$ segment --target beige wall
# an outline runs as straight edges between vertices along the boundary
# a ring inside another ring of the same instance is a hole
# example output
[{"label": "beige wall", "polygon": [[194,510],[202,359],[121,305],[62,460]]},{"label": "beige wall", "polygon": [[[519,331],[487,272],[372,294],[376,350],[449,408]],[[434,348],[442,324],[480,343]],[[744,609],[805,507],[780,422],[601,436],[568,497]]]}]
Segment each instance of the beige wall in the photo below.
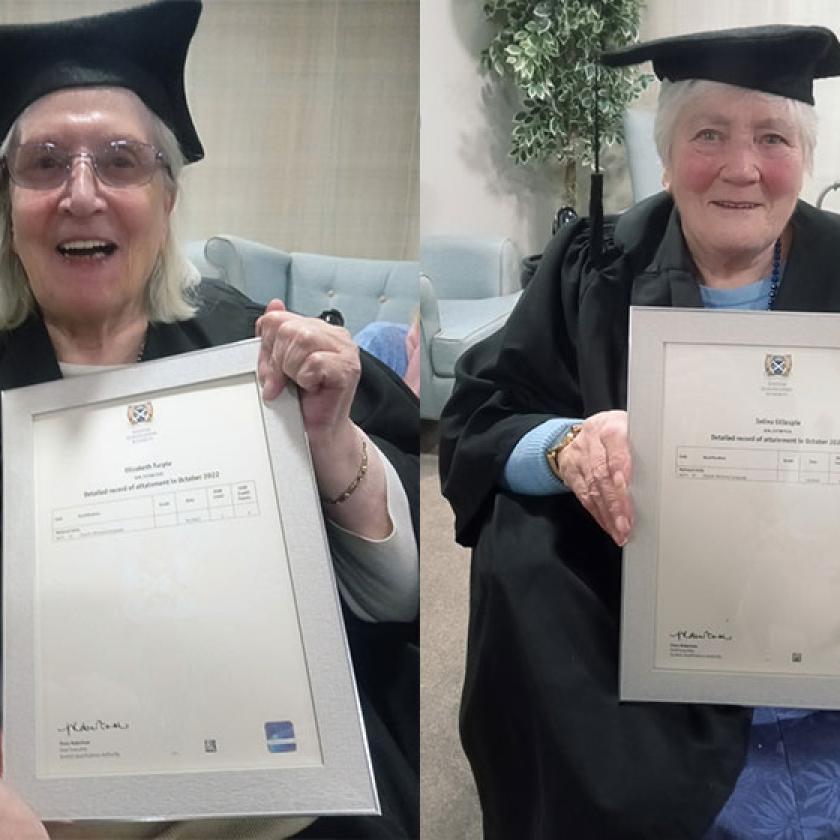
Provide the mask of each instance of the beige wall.
[{"label": "beige wall", "polygon": [[[419,187],[418,104],[419,0],[207,0],[188,59],[187,88],[194,119],[206,150],[205,160],[186,169],[178,229],[183,240],[203,238],[224,231],[292,250],[387,258],[415,258],[417,249]],[[136,5],[136,0],[0,0],[0,22],[44,21]]]},{"label": "beige wall", "polygon": [[[490,38],[490,29],[483,19],[480,0],[423,0],[421,12],[421,109],[423,130],[421,138],[421,232],[509,236],[527,252],[540,251],[548,238],[556,193],[550,170],[544,166],[517,167],[506,157],[511,116],[517,107],[510,89],[479,73],[477,54]],[[818,23],[840,32],[840,3],[832,0],[648,0],[643,15],[642,38],[651,38],[692,31],[768,23]],[[806,181],[802,196],[813,203],[822,188],[840,179],[840,100],[840,80],[825,80],[814,83],[820,130],[813,177]],[[601,162],[605,170],[605,203],[608,211],[617,211],[631,203],[629,185],[621,148],[606,150]],[[823,206],[840,211],[840,192],[833,192]],[[654,94],[646,95],[642,105],[653,108]]]},{"label": "beige wall", "polygon": [[484,20],[479,0],[423,0],[421,7],[421,234],[463,234],[492,237],[509,236],[527,253],[541,251],[549,234],[556,201],[554,179],[549,167],[515,167],[507,156],[509,145],[508,127],[517,104],[510,88],[490,81],[478,72],[479,51],[489,42],[491,29]]}]

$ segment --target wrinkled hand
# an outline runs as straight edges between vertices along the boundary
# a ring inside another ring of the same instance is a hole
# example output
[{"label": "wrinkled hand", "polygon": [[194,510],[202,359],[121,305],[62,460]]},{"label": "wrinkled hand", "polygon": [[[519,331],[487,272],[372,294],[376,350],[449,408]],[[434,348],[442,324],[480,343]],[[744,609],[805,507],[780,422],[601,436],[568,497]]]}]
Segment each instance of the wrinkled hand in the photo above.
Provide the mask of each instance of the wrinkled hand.
[{"label": "wrinkled hand", "polygon": [[628,489],[631,473],[631,461],[627,437],[627,415],[625,411],[612,410],[595,414],[585,420],[579,433],[573,442],[564,448],[560,455],[558,466],[564,482],[575,494],[584,507],[619,546],[625,545],[632,529],[634,516]]},{"label": "wrinkled hand", "polygon": [[265,313],[256,323],[256,333],[262,340],[258,363],[258,376],[262,386],[262,397],[267,401],[276,398],[289,379],[299,387],[301,406],[305,426],[310,438],[325,439],[349,422],[349,412],[360,376],[359,352],[348,331],[315,318],[304,317],[287,311],[280,300],[271,300]]},{"label": "wrinkled hand", "polygon": [[[298,386],[300,403],[318,488],[322,499],[335,499],[350,485],[360,469],[363,433],[350,419],[350,410],[361,373],[359,352],[348,331],[315,318],[309,318],[288,312],[280,300],[272,300],[255,326],[262,343],[258,361],[258,377],[262,385],[262,397],[267,401],[274,399],[290,380]],[[383,539],[391,533],[392,525],[388,512],[384,467],[373,445],[368,444],[368,470],[357,490],[345,503],[330,506],[329,515],[334,522],[359,535],[372,539]]]}]

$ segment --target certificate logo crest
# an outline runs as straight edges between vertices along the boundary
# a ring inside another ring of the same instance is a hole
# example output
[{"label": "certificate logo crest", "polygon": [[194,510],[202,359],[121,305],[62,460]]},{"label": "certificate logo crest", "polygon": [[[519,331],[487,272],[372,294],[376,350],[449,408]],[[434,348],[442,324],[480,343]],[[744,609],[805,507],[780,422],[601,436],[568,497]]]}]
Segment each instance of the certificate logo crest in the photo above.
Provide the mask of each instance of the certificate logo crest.
[{"label": "certificate logo crest", "polygon": [[767,377],[789,377],[792,369],[792,354],[787,354],[783,355],[779,354],[766,354],[764,366]]},{"label": "certificate logo crest", "polygon": [[129,423],[133,426],[140,424],[147,424],[152,422],[154,413],[152,401],[148,401],[143,403],[131,404],[127,407],[127,414]]}]

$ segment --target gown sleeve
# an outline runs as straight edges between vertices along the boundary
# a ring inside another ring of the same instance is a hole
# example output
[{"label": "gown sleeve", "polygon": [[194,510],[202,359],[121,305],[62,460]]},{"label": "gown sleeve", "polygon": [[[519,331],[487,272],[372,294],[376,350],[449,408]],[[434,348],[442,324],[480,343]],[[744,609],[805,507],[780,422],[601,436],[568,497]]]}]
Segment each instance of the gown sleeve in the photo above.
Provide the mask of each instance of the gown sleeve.
[{"label": "gown sleeve", "polygon": [[554,417],[584,417],[606,408],[623,407],[625,400],[621,364],[626,354],[626,293],[618,277],[621,260],[614,258],[598,269],[589,260],[589,224],[584,218],[562,230],[550,243],[535,275],[503,329],[466,352],[458,362],[454,391],[442,414],[440,429],[440,463],[443,491],[455,510],[457,540],[473,546],[508,458],[519,440],[534,427]]}]

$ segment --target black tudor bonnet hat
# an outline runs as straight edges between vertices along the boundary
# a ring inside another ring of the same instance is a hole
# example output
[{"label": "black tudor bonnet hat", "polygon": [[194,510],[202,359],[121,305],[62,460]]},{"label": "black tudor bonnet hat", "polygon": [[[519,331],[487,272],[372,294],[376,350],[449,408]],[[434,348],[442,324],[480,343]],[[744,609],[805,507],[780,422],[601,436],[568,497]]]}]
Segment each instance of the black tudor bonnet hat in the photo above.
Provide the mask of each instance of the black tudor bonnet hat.
[{"label": "black tudor bonnet hat", "polygon": [[0,138],[5,136],[16,119],[28,105],[48,93],[69,88],[97,86],[123,87],[131,90],[173,131],[188,163],[203,159],[204,151],[188,110],[184,85],[184,69],[187,51],[201,12],[201,0],[161,0],[151,4],[98,15],[41,24],[0,25]]},{"label": "black tudor bonnet hat", "polygon": [[626,66],[652,60],[655,73],[660,80],[678,81],[689,79],[705,79],[770,93],[813,104],[813,79],[840,75],[840,44],[832,31],[824,27],[785,25],[780,24],[696,33],[654,40],[602,53],[601,62],[608,66]]}]

